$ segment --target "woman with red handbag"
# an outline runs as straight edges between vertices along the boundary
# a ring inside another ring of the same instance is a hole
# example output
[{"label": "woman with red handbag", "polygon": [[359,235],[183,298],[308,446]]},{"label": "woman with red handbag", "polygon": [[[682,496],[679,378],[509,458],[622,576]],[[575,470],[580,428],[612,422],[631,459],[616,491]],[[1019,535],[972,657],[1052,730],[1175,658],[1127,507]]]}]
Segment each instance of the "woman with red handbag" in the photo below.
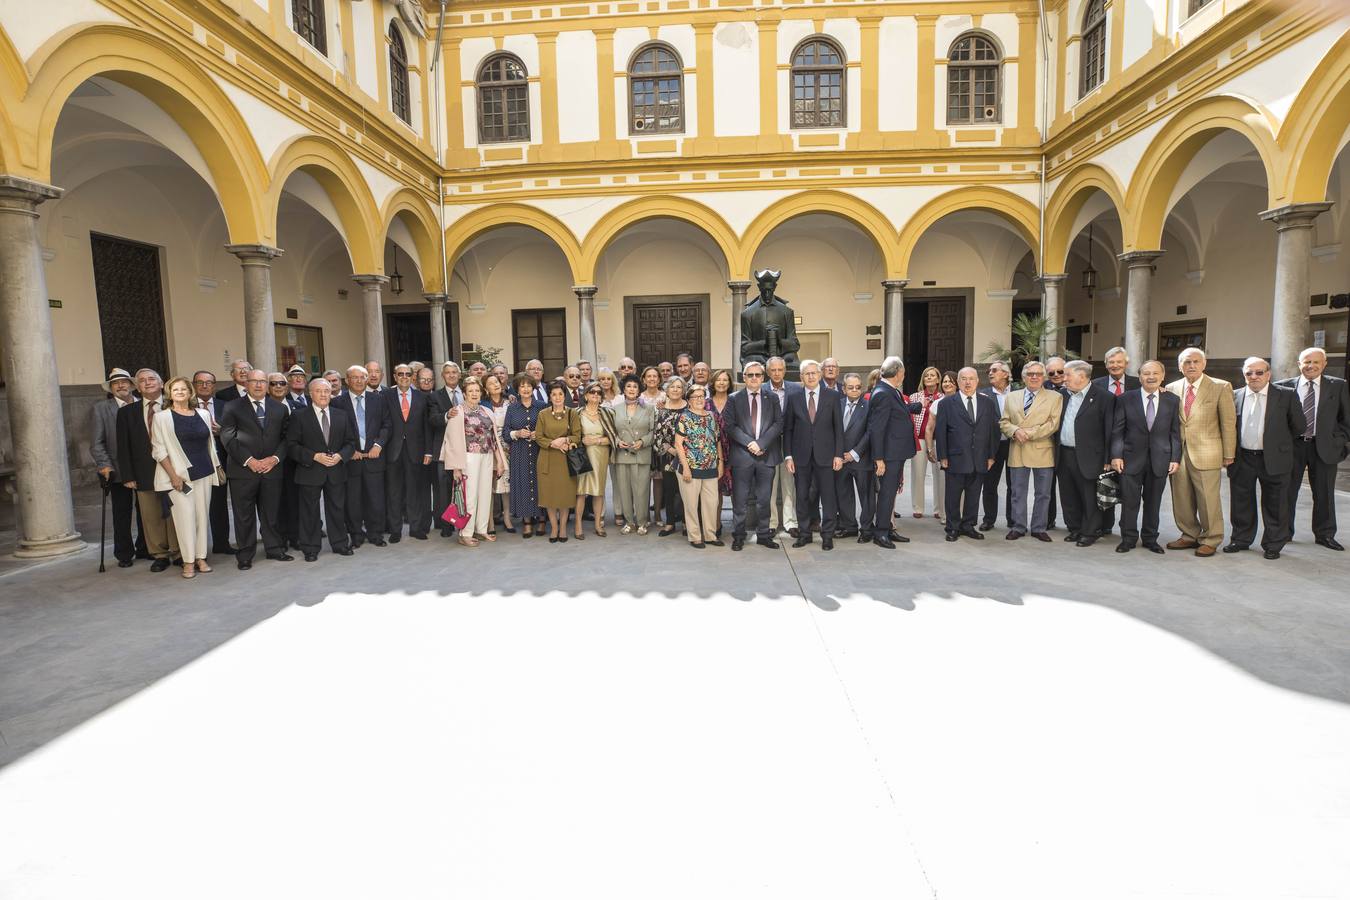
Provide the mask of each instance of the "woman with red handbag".
[{"label": "woman with red handbag", "polygon": [[496,536],[487,533],[491,530],[493,476],[505,471],[506,463],[492,413],[481,404],[483,386],[478,379],[470,377],[462,385],[464,400],[460,415],[448,420],[440,456],[443,466],[452,473],[452,481],[463,484],[464,513],[469,515],[469,522],[460,530],[459,543],[474,548],[483,540],[496,541]]}]

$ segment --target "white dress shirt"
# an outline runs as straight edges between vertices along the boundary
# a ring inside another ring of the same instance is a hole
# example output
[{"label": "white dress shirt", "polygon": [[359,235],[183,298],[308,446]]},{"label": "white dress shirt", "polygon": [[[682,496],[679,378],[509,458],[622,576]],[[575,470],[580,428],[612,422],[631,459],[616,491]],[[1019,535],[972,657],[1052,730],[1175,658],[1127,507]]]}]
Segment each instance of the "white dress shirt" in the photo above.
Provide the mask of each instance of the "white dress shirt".
[{"label": "white dress shirt", "polygon": [[1247,387],[1243,405],[1242,423],[1239,431],[1240,447],[1250,451],[1263,451],[1264,423],[1267,403],[1269,399],[1269,384],[1259,392],[1254,392]]},{"label": "white dress shirt", "polygon": [[[1312,381],[1314,394],[1313,421],[1307,423],[1315,426],[1315,422],[1317,409],[1321,399],[1321,375]],[[1307,385],[1311,382],[1304,376],[1300,375],[1297,384],[1297,401],[1302,408],[1303,404],[1303,399],[1307,390]]]}]

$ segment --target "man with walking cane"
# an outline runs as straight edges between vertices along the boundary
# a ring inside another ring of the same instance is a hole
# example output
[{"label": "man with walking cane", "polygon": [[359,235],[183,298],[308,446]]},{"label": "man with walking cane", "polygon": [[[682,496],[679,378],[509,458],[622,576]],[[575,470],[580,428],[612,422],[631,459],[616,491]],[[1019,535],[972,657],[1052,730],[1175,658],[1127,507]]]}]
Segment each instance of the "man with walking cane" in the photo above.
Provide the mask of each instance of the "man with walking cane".
[{"label": "man with walking cane", "polygon": [[[93,436],[91,443],[91,452],[102,488],[105,519],[107,503],[111,499],[113,509],[114,555],[120,568],[131,567],[135,558],[148,558],[138,513],[137,539],[133,545],[131,524],[135,507],[135,492],[122,484],[122,468],[118,459],[116,416],[119,409],[134,402],[131,375],[123,368],[113,368],[108,374],[106,387],[111,396],[95,404],[92,411]],[[100,572],[104,571],[103,554],[101,550]]]}]

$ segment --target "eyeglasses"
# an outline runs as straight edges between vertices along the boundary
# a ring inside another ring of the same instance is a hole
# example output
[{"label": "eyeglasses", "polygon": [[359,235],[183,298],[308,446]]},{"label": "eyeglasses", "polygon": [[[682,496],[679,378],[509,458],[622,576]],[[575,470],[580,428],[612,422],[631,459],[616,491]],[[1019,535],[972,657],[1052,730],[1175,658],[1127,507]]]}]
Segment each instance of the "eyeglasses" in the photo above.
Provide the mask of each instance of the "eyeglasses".
[{"label": "eyeglasses", "polygon": [[753,378],[757,379],[761,379],[764,377],[763,373],[745,373],[743,377],[748,380]]},{"label": "eyeglasses", "polygon": [[1049,370],[1046,374],[1050,376],[1057,376],[1065,374],[1065,370]]},{"label": "eyeglasses", "polygon": [[[269,386],[286,386],[288,382],[284,381],[268,381]],[[259,383],[257,382],[249,382],[252,383]]]},{"label": "eyeglasses", "polygon": [[402,378],[408,378],[412,377],[412,373],[408,371],[402,371],[398,372],[395,372],[395,377]]},{"label": "eyeglasses", "polygon": [[193,380],[192,384],[202,386],[207,385],[211,385],[215,384],[214,378],[209,380]]}]

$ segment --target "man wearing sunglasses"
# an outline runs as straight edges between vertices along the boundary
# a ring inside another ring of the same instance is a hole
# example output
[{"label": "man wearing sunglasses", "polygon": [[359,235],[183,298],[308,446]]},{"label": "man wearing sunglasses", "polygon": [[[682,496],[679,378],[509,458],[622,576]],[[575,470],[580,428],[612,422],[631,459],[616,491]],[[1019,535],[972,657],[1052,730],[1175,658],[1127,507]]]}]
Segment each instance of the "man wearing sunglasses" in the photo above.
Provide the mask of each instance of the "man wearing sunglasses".
[{"label": "man wearing sunglasses", "polygon": [[765,386],[765,367],[760,362],[747,362],[743,370],[744,389],[731,394],[726,406],[725,424],[730,440],[730,458],[733,474],[733,512],[732,551],[740,551],[745,543],[747,506],[753,504],[758,533],[757,542],[762,547],[775,550],[779,545],[774,541],[769,512],[775,471],[782,460],[780,437],[783,425],[783,412],[776,397]]},{"label": "man wearing sunglasses", "polygon": [[388,443],[383,453],[386,459],[385,477],[388,541],[394,543],[400,542],[404,521],[408,524],[410,537],[426,541],[431,524],[430,474],[432,457],[429,396],[413,387],[413,371],[407,363],[400,363],[394,369],[395,386],[390,397],[385,398],[388,420],[390,425]]}]

